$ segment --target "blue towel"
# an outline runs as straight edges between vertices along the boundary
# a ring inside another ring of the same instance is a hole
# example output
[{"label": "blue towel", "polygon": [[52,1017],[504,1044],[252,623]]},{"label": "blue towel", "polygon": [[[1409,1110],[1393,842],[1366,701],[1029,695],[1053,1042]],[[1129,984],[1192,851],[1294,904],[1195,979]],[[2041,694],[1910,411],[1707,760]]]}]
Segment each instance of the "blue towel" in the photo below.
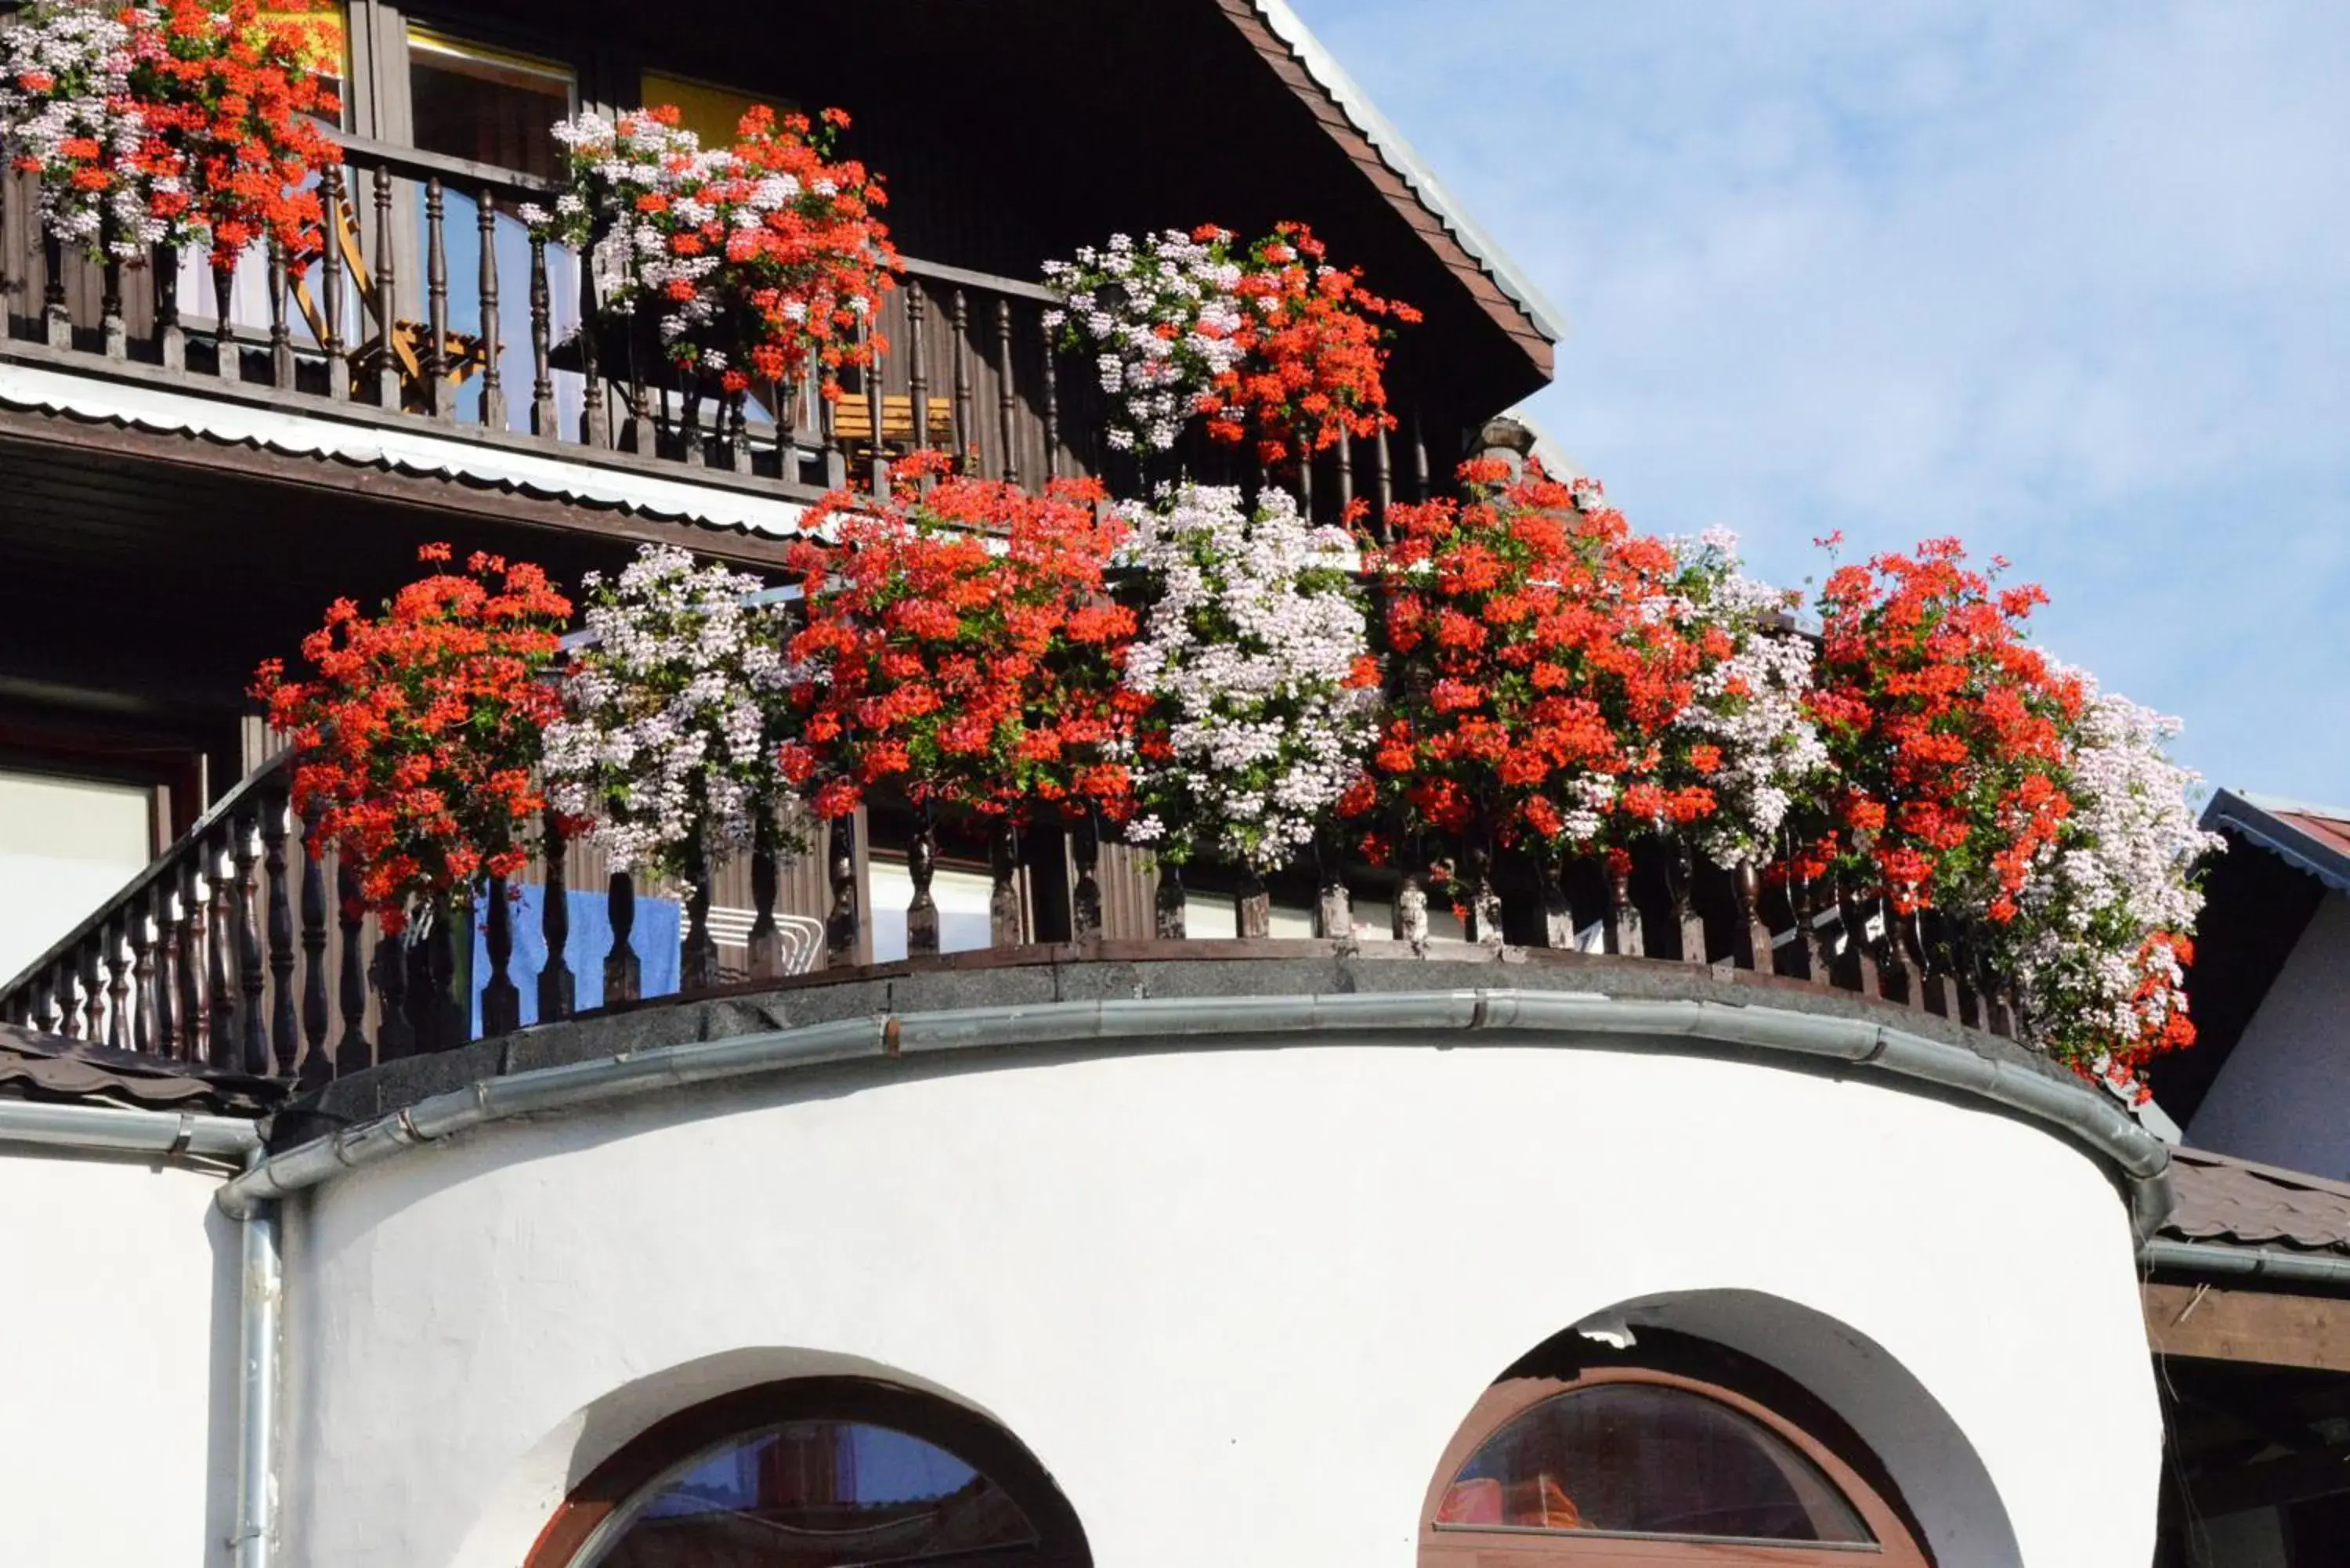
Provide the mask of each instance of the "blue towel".
[{"label": "blue towel", "polygon": [[[677,899],[638,895],[630,946],[639,958],[642,996],[673,995],[680,988],[681,907]],[[575,978],[575,1004],[580,1011],[602,1005],[603,965],[613,941],[606,894],[571,890],[567,895],[570,922],[564,953]],[[508,975],[520,992],[520,1018],[525,1025],[537,1022],[537,980],[547,961],[541,914],[545,888],[529,883],[519,888],[519,898],[510,909],[515,940]],[[472,1033],[477,1039],[482,1033],[481,992],[491,972],[486,943],[486,896],[476,903],[473,965]]]}]

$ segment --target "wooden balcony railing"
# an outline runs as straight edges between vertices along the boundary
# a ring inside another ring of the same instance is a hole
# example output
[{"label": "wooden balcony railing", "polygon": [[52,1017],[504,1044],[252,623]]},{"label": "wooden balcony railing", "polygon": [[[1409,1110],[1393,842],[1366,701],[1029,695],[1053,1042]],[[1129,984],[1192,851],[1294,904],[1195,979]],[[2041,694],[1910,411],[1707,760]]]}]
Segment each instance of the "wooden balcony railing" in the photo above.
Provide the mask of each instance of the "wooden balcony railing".
[{"label": "wooden balcony railing", "polygon": [[[1037,285],[910,258],[876,322],[889,350],[836,401],[818,397],[813,381],[714,400],[667,383],[650,351],[580,327],[594,317],[595,281],[578,256],[533,238],[516,211],[549,195],[543,183],[459,159],[348,137],[345,163],[318,176],[331,231],[323,258],[297,275],[258,247],[228,271],[161,249],[144,268],[94,264],[41,232],[31,175],[0,173],[0,293],[8,301],[0,353],[25,342],[92,366],[147,366],[198,394],[226,387],[300,404],[340,405],[346,416],[463,423],[510,442],[700,470],[710,483],[767,482],[811,494],[849,481],[878,483],[892,456],[924,445],[948,448],[977,473],[1035,484],[1055,474],[1090,474],[1130,493],[1144,476],[1107,449],[1092,368],[1053,352],[1042,318],[1052,297]],[[1408,404],[1397,438],[1360,441],[1325,456],[1299,480],[1319,514],[1332,516],[1347,499],[1420,498],[1451,472],[1464,434]],[[1189,454],[1188,471],[1216,478],[1233,460],[1204,449]]]},{"label": "wooden balcony railing", "polygon": [[[753,855],[679,889],[641,889],[583,846],[556,844],[528,875],[533,927],[525,933],[503,887],[482,900],[478,945],[469,911],[417,923],[402,938],[384,938],[329,848],[313,854],[290,810],[283,754],[231,791],[171,850],[0,991],[0,1018],[25,1027],[196,1066],[315,1084],[400,1056],[440,1050],[580,1012],[583,993],[604,1008],[650,1000],[650,989],[690,996],[874,961],[877,927],[888,927],[889,960],[977,945],[978,916],[944,922],[933,888],[941,874],[959,881],[967,912],[984,905],[986,947],[1138,951],[1125,944],[1301,936],[1428,954],[1510,944],[1741,971],[1878,997],[2012,1037],[2019,1016],[2014,990],[1982,964],[1964,929],[1929,919],[1886,923],[1881,909],[1831,889],[1700,864],[1666,837],[1641,846],[1622,875],[1590,858],[1542,864],[1524,855],[1470,856],[1443,909],[1421,877],[1335,861],[1267,882],[1217,867],[1151,875],[1143,853],[1081,827],[983,836],[879,807],[806,831],[810,852],[789,861]],[[526,1009],[514,962],[519,936],[541,957]],[[573,929],[583,907],[600,915],[592,941]],[[876,909],[883,882],[907,895],[899,908]]]}]

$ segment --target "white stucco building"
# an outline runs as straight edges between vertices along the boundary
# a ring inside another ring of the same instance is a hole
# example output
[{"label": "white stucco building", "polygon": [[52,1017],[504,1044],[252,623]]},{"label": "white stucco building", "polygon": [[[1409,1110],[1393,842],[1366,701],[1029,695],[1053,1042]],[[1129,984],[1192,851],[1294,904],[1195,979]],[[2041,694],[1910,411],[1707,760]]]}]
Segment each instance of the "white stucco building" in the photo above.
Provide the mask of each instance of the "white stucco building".
[{"label": "white stucco building", "polygon": [[[2108,1101],[2005,1044],[1884,1003],[1711,980],[1675,966],[1605,960],[1537,964],[1299,956],[1289,960],[1019,966],[836,983],[575,1022],[341,1079],[279,1127],[254,1171],[224,1185],[238,1121],[191,1116],[203,1138],[173,1156],[178,1113],[7,1106],[62,1145],[9,1144],[0,1173],[14,1260],[0,1274],[0,1321],[57,1324],[26,1387],[58,1416],[5,1465],[16,1563],[227,1562],[241,1488],[265,1504],[274,1562],[388,1567],[858,1562],[1636,1563],[1838,1561],[2138,1568],[2152,1549],[2162,1422],[2139,1317],[2134,1224],[2160,1210],[2164,1151]],[[135,1511],[55,1456],[102,1449],[146,1478]],[[92,1150],[130,1127],[149,1151]]]}]

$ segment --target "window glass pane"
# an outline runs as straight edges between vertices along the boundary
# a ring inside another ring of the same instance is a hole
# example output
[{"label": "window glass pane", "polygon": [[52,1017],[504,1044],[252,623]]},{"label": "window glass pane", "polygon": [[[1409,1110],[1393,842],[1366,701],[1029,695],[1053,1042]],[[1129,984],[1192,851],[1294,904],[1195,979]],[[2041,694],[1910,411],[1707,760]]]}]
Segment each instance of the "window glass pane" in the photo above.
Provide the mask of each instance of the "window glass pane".
[{"label": "window glass pane", "polygon": [[1438,1525],[1602,1532],[1800,1542],[1866,1543],[1873,1539],[1851,1506],[1811,1461],[1762,1425],[1715,1400],[1684,1390],[1648,1384],[1602,1384],[1560,1395],[1516,1417],[1488,1440],[1459,1472],[1440,1504]]},{"label": "window glass pane", "polygon": [[557,64],[464,44],[412,27],[409,31],[413,143],[422,149],[550,179],[557,173],[560,161],[551,128],[572,112],[573,73]]},{"label": "window glass pane", "polygon": [[889,1428],[857,1423],[806,1420],[737,1438],[686,1462],[629,1505],[585,1560],[596,1568],[864,1568],[1036,1543],[1036,1532],[1016,1505],[987,1478],[936,1445]]},{"label": "window glass pane", "polygon": [[152,855],[151,792],[142,787],[34,774],[0,773],[0,981],[15,974],[94,911],[150,863]]}]

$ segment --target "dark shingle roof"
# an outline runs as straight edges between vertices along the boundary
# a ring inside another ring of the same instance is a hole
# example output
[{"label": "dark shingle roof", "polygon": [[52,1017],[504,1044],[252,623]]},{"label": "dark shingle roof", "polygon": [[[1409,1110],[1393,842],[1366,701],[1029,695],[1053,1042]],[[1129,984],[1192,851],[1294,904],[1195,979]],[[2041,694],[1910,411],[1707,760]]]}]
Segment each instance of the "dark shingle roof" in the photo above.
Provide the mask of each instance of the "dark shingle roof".
[{"label": "dark shingle roof", "polygon": [[212,1115],[259,1117],[283,1097],[283,1087],[273,1081],[218,1072],[94,1046],[0,1023],[0,1099],[183,1111]]},{"label": "dark shingle roof", "polygon": [[2266,1248],[2350,1257],[2350,1185],[2192,1149],[2175,1150],[2171,1166],[2178,1205],[2159,1233],[2167,1239],[2244,1248]]}]

